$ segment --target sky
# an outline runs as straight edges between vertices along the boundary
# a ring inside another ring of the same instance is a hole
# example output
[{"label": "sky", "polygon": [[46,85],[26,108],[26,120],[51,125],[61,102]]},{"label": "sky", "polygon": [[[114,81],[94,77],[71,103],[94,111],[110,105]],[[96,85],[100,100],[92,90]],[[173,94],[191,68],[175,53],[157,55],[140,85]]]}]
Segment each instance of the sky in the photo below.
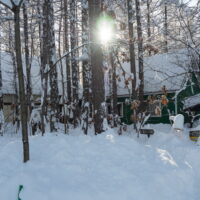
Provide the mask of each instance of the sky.
[{"label": "sky", "polygon": [[198,0],[183,0],[186,4],[188,2],[190,6],[193,6],[197,4]]}]

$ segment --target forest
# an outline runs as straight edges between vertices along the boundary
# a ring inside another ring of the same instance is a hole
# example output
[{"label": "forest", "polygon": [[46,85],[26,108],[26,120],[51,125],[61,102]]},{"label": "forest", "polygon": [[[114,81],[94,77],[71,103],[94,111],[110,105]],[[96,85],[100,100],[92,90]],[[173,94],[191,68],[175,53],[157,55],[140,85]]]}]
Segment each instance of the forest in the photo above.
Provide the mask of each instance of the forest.
[{"label": "forest", "polygon": [[[0,0],[0,135],[3,142],[11,137],[21,138],[23,147],[23,162],[31,161],[31,151],[30,140],[37,136],[50,137],[49,141],[53,140],[49,134],[62,134],[69,137],[78,134],[85,137],[93,135],[103,142],[102,135],[107,134],[108,130],[115,135],[132,134],[137,138],[141,132],[141,127],[153,120],[169,123],[171,115],[183,114],[186,122],[193,111],[197,112],[197,107],[191,111],[191,102],[184,98],[200,94],[200,0],[195,0]],[[112,143],[113,134],[104,136]],[[147,133],[148,137],[156,131],[156,127],[152,133]],[[158,151],[163,159],[163,151]],[[119,144],[123,142],[116,136]],[[199,95],[196,100],[199,107]],[[165,127],[158,130],[164,131]],[[40,200],[46,199],[39,196]],[[91,147],[92,151],[96,147]],[[58,145],[62,145],[61,141]]]}]

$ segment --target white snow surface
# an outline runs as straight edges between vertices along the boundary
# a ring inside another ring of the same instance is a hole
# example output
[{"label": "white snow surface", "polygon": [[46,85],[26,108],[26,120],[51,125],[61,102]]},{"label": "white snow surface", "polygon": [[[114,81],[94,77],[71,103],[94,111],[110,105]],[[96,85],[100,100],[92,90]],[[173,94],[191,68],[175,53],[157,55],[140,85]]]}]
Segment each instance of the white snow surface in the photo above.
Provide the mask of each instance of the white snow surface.
[{"label": "white snow surface", "polygon": [[129,132],[119,137],[113,129],[109,129],[101,135],[96,136],[92,135],[85,136],[80,129],[71,130],[69,135],[65,135],[61,133],[51,133],[47,134],[43,137],[39,135],[30,137],[30,161],[24,165],[22,162],[22,146],[21,137],[13,134],[8,134],[0,138],[0,200],[10,200],[17,199],[18,185],[23,184],[24,188],[21,192],[20,196],[22,200],[108,200],[168,200],[172,199],[181,200],[200,200],[199,190],[200,184],[200,161],[199,157],[200,151],[200,146],[190,141],[186,132],[180,137],[176,136],[168,125],[154,125],[155,134],[148,139],[147,136],[141,135],[139,139],[129,126]]},{"label": "white snow surface", "polygon": [[200,104],[200,94],[199,94],[192,96],[185,99],[184,102],[184,109],[190,108],[195,106],[199,104]]}]

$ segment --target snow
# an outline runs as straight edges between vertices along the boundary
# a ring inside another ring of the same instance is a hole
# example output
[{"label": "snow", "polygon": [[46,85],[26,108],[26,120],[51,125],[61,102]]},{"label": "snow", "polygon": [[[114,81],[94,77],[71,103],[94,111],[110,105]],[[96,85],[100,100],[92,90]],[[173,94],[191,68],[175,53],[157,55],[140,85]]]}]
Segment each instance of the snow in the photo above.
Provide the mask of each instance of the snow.
[{"label": "snow", "polygon": [[[14,81],[14,74],[12,58],[10,54],[5,52],[2,52],[2,58],[1,62],[2,66],[1,65],[2,71],[3,84],[2,91],[3,89],[3,94],[15,94]],[[40,95],[41,93],[41,83],[40,68],[40,64],[39,57],[33,57],[31,64],[31,75],[32,87],[32,91],[34,95]],[[61,71],[58,64],[57,68],[58,74],[58,80],[59,90],[59,94],[62,94]],[[23,69],[25,80],[25,84],[26,82],[26,68],[25,63],[23,65],[24,71]],[[48,66],[47,66],[45,70],[49,70]],[[25,59],[23,57],[23,62],[26,62],[25,61]]]},{"label": "snow", "polygon": [[175,116],[170,116],[170,120],[174,121],[173,122],[173,127],[172,125],[173,129],[182,131],[184,128],[184,116],[181,114],[179,114]]},{"label": "snow", "polygon": [[184,109],[190,108],[195,106],[199,104],[200,104],[200,94],[196,94],[198,95],[195,95],[185,99],[184,102]]},{"label": "snow", "polygon": [[[161,92],[161,88],[165,85],[168,91],[175,91],[180,90],[183,84],[187,74],[187,68],[189,64],[189,57],[187,57],[187,53],[185,49],[181,49],[183,50],[175,51],[177,52],[159,54],[149,57],[145,57],[144,60],[144,92],[148,94],[149,93],[159,93]],[[128,95],[129,93],[128,89],[125,86],[124,82],[124,78],[121,71],[119,69],[117,73],[120,75],[121,82],[118,82],[118,95]],[[127,79],[131,76],[132,76],[130,72],[130,63],[126,62],[125,61],[122,65],[122,66],[126,73],[125,76],[126,80]],[[131,89],[131,82],[129,85],[129,89]]]},{"label": "snow", "polygon": [[181,139],[173,134],[169,125],[154,125],[155,134],[148,139],[145,135],[141,135],[139,139],[130,126],[129,132],[119,137],[114,129],[109,129],[101,135],[94,136],[91,133],[86,137],[80,129],[71,130],[69,135],[65,135],[61,133],[52,133],[47,134],[43,137],[39,135],[30,137],[30,161],[24,165],[22,162],[22,148],[21,137],[10,133],[0,138],[0,200],[10,200],[17,199],[18,185],[23,184],[24,188],[21,192],[20,196],[22,200],[64,200],[68,199],[73,200],[131,200],[135,199],[140,200],[166,200],[173,199],[180,200],[199,200],[200,174],[200,161],[198,158],[200,151],[200,147],[189,140],[187,131]]}]

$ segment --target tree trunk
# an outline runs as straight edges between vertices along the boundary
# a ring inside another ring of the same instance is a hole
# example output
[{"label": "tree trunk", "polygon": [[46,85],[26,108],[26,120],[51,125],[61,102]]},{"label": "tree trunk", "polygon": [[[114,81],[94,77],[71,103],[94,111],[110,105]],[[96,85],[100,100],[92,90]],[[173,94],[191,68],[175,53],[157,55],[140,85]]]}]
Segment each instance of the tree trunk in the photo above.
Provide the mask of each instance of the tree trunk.
[{"label": "tree trunk", "polygon": [[[64,48],[65,52],[69,52],[69,42],[68,25],[68,14],[69,16],[68,9],[68,0],[64,0]],[[66,61],[66,77],[67,81],[66,79],[67,85],[67,103],[68,105],[71,104],[72,99],[71,96],[72,96],[71,91],[71,66],[69,60],[69,56],[66,56],[65,63]],[[67,116],[69,119],[71,110],[69,107],[68,110],[68,116]]]},{"label": "tree trunk", "polygon": [[[38,14],[43,16],[42,25],[39,21],[39,31],[40,41],[40,47],[41,53],[40,51],[41,61],[41,86],[42,90],[41,99],[41,127],[42,135],[44,135],[46,127],[47,106],[47,96],[48,78],[48,74],[45,72],[48,71],[48,45],[47,47],[48,39],[48,30],[46,20],[47,16],[47,10],[46,5],[43,1],[42,10],[42,15],[41,12],[40,7],[38,6]],[[40,4],[39,0],[38,0],[38,4],[39,6]]]},{"label": "tree trunk", "polygon": [[27,162],[29,159],[29,145],[28,136],[27,117],[27,105],[25,93],[25,89],[24,78],[22,61],[21,46],[20,27],[20,8],[19,6],[15,6],[12,10],[14,14],[14,18],[15,36],[15,47],[16,51],[17,69],[18,75],[19,89],[20,105],[21,111],[21,115],[22,133],[23,148],[24,154],[24,162]]},{"label": "tree trunk", "polygon": [[16,61],[16,57],[14,51],[15,51],[14,46],[15,46],[13,41],[13,36],[12,34],[13,30],[11,26],[11,22],[9,21],[8,25],[9,31],[9,44],[8,42],[9,47],[9,51],[11,56],[13,68],[13,84],[15,93],[14,98],[14,107],[13,120],[13,124],[17,123],[17,127],[16,132],[16,134],[18,129],[19,131],[20,125],[20,119],[19,114],[20,116],[19,109],[19,99],[17,83],[17,72]]},{"label": "tree trunk", "polygon": [[116,66],[114,58],[113,49],[111,49],[110,55],[109,58],[110,56],[111,72],[111,78],[112,84],[111,88],[112,86],[111,105],[112,111],[113,123],[114,127],[117,127],[117,118],[118,114],[117,101],[117,91],[116,74]]},{"label": "tree trunk", "polygon": [[[60,63],[61,80],[62,88],[62,97],[61,95],[62,100],[63,110],[61,111],[62,115],[61,116],[63,117],[64,129],[64,133],[67,134],[67,128],[66,111],[65,105],[66,101],[65,86],[64,72],[63,67],[63,63],[61,59],[61,43],[62,39],[61,41],[62,25],[62,21],[65,15],[65,14],[62,10],[61,12],[61,16],[59,20],[59,24],[58,41],[58,49],[59,59],[61,60]],[[61,6],[60,4],[61,11],[63,7],[63,1],[61,1]]]},{"label": "tree trunk", "polygon": [[[90,91],[91,87],[91,67],[89,61],[89,50],[87,45],[83,47],[82,55],[83,54],[82,68],[83,74],[83,93],[82,112],[82,118],[83,122],[82,123],[82,127],[85,135],[86,134],[87,136],[88,128],[88,124],[90,109],[91,99],[91,95]],[[84,44],[88,42],[89,40],[89,26],[88,10],[85,5],[88,3],[88,0],[85,0],[81,3],[83,3],[82,10],[82,43]]]},{"label": "tree trunk", "polygon": [[71,60],[72,78],[72,91],[73,97],[72,95],[73,109],[73,118],[74,126],[75,128],[78,124],[79,112],[79,108],[78,103],[79,105],[78,88],[78,64],[76,60],[76,51],[73,51],[77,44],[77,40],[76,35],[77,37],[76,30],[76,2],[75,0],[71,0],[70,3],[70,34],[71,52],[72,50],[71,56]]},{"label": "tree trunk", "polygon": [[168,13],[167,6],[167,2],[165,2],[164,7],[164,41],[165,39],[164,44],[164,52],[166,52],[167,54],[168,50]]},{"label": "tree trunk", "polygon": [[144,93],[144,75],[143,58],[143,36],[142,31],[141,18],[140,1],[141,0],[135,0],[136,10],[137,29],[138,41],[138,58],[139,62],[138,60],[139,72],[139,78],[140,82],[139,87],[139,100],[142,101],[143,101]]},{"label": "tree trunk", "polygon": [[103,59],[102,50],[100,44],[94,43],[98,40],[96,31],[97,21],[100,16],[101,10],[101,4],[100,0],[89,0],[89,18],[90,36],[91,46],[90,44],[91,61],[92,81],[92,91],[93,95],[92,102],[93,106],[94,124],[95,134],[98,134],[103,132],[103,131],[104,109],[103,104],[105,101],[104,81],[103,64]]},{"label": "tree trunk", "polygon": [[48,58],[50,73],[50,106],[51,110],[50,111],[50,131],[52,132],[56,130],[55,126],[56,118],[58,118],[58,114],[59,98],[58,84],[57,75],[57,68],[54,64],[56,60],[56,50],[55,41],[54,22],[54,18],[53,1],[48,1],[50,0],[44,2],[48,5],[48,13],[46,21],[48,25],[48,34],[49,32],[48,39],[48,45],[47,43],[48,49]]},{"label": "tree trunk", "polygon": [[[1,61],[2,57],[1,54],[2,50],[1,39],[0,42],[0,135],[3,136],[4,129],[3,131],[4,124],[4,120],[3,107],[3,98],[2,83],[2,74]],[[1,37],[1,32],[0,34],[0,39]]]},{"label": "tree trunk", "polygon": [[[151,27],[150,20],[150,0],[147,0],[147,25],[148,39],[148,43],[146,44],[150,45],[151,41],[151,29],[150,25]],[[151,56],[151,52],[150,48],[148,52],[149,56]]]},{"label": "tree trunk", "polygon": [[31,81],[31,68],[29,48],[29,43],[28,26],[28,20],[27,9],[26,5],[27,1],[23,4],[23,9],[24,25],[24,34],[25,50],[25,55],[26,71],[26,76],[27,80],[26,85],[27,96],[28,112],[28,119],[30,118],[31,112],[32,111],[31,104],[31,96],[32,92]]},{"label": "tree trunk", "polygon": [[135,99],[137,98],[136,89],[136,78],[137,80],[136,72],[135,55],[134,35],[133,24],[133,15],[134,13],[132,5],[133,4],[132,0],[127,0],[128,16],[128,23],[129,39],[129,46],[130,58],[130,62],[132,77],[132,98]]}]

